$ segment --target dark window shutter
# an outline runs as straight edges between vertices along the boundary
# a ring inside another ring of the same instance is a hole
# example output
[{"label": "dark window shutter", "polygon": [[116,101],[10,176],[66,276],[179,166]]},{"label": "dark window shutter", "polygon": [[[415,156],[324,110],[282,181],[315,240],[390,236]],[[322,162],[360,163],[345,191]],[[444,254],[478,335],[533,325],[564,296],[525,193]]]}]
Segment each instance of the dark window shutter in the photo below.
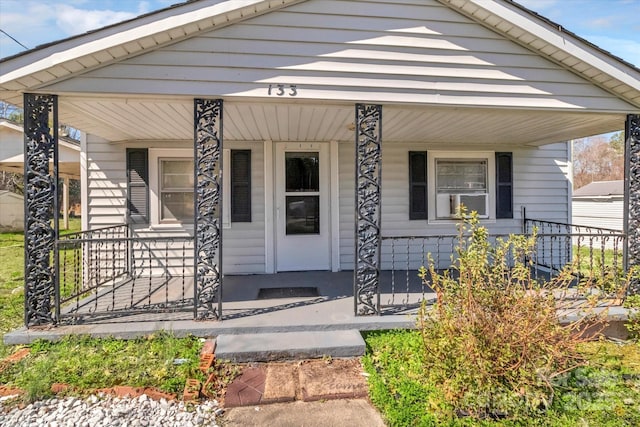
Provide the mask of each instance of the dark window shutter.
[{"label": "dark window shutter", "polygon": [[409,151],[409,220],[427,219],[427,152]]},{"label": "dark window shutter", "polygon": [[495,152],[496,178],[496,218],[513,218],[513,156],[511,152]]},{"label": "dark window shutter", "polygon": [[149,223],[149,201],[148,178],[148,149],[135,149],[131,148],[126,150],[127,174],[127,215],[129,223],[145,224]]},{"label": "dark window shutter", "polygon": [[251,150],[231,150],[231,218],[231,222],[251,222]]}]

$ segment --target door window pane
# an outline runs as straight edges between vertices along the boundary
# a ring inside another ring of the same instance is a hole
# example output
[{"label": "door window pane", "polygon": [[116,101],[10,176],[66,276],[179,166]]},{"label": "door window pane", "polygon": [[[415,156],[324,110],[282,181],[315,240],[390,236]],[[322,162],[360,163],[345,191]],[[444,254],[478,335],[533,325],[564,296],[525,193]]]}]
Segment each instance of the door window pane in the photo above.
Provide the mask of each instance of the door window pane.
[{"label": "door window pane", "polygon": [[286,235],[309,234],[320,234],[319,219],[319,196],[286,196]]},{"label": "door window pane", "polygon": [[315,192],[319,191],[319,152],[287,152],[285,155],[286,181],[286,192]]}]

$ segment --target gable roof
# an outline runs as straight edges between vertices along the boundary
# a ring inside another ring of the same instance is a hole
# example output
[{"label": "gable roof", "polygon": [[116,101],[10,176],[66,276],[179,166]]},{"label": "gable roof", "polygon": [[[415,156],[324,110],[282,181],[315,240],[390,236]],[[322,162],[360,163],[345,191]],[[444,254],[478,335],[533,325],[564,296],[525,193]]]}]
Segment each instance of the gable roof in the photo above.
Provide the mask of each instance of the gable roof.
[{"label": "gable roof", "polygon": [[624,180],[614,180],[612,181],[594,181],[574,191],[572,196],[575,198],[582,198],[618,196],[624,196]]},{"label": "gable roof", "polygon": [[[20,105],[22,101],[21,92],[34,91],[44,85],[184,39],[195,34],[225,26],[306,0],[191,0],[158,11],[87,33],[44,45],[0,61],[0,98],[10,103]],[[436,0],[479,23],[536,52],[640,109],[640,70],[535,13],[510,0]]]},{"label": "gable roof", "polygon": [[512,40],[542,55],[588,80],[600,87],[640,108],[640,69],[568,31],[560,25],[528,9],[512,0],[439,0],[480,23],[492,28]]},{"label": "gable roof", "polygon": [[15,105],[22,105],[21,92],[34,90],[43,85],[85,71],[184,39],[194,34],[218,28],[295,3],[301,0],[190,0],[179,4],[83,34],[40,46],[31,50],[0,60],[0,98]]}]

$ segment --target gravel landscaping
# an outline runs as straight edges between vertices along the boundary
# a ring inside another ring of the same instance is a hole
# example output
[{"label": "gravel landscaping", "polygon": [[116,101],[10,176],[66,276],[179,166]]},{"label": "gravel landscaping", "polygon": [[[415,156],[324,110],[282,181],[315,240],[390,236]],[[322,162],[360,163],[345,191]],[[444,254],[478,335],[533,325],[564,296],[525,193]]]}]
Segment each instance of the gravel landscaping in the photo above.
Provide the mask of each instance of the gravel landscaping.
[{"label": "gravel landscaping", "polygon": [[103,426],[116,427],[171,426],[217,426],[216,418],[224,412],[215,400],[207,401],[197,404],[186,404],[180,401],[170,401],[163,399],[156,401],[143,394],[136,398],[120,398],[107,395],[93,395],[85,399],[73,397],[48,399],[35,402],[21,409],[14,404],[11,409],[6,407],[10,397],[0,397],[0,425],[7,427],[18,426],[77,427],[99,427]]}]

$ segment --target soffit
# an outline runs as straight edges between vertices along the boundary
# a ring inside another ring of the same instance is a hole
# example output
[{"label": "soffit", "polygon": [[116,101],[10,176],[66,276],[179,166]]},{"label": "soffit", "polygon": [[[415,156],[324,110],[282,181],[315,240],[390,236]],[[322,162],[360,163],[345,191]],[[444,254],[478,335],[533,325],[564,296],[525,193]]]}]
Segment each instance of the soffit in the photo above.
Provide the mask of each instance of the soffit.
[{"label": "soffit", "polygon": [[[388,142],[427,142],[435,144],[492,145],[540,145],[619,130],[624,126],[625,116],[620,114],[601,114],[577,112],[557,112],[504,109],[441,108],[394,105],[384,105],[383,110],[383,141]],[[189,99],[175,99],[79,98],[65,97],[60,100],[60,121],[77,124],[81,130],[115,142],[130,141],[193,140],[193,101]],[[354,104],[298,103],[224,100],[224,140],[261,141],[265,140],[298,142],[315,141],[354,141]]]}]

